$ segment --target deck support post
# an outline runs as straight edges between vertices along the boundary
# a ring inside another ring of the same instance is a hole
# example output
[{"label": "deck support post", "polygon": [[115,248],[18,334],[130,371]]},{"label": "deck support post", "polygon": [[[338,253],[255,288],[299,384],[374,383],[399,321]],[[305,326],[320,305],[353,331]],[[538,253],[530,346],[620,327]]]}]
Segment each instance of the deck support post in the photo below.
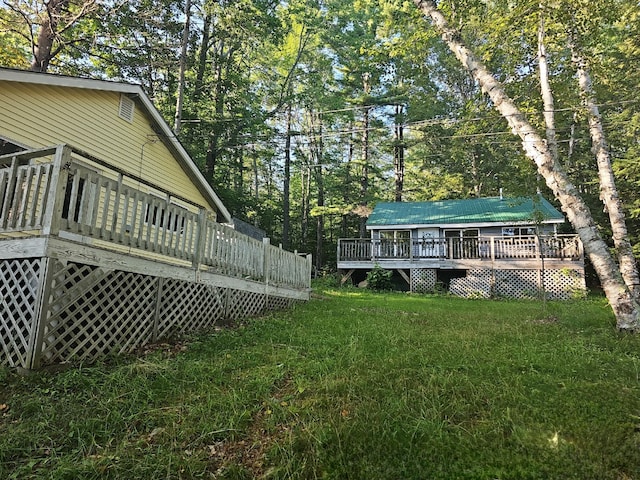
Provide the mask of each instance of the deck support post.
[{"label": "deck support post", "polygon": [[228,324],[231,320],[230,308],[232,288],[228,287],[227,286],[224,290],[224,303],[223,314],[224,322]]},{"label": "deck support post", "polygon": [[400,275],[407,283],[410,287],[411,286],[411,282],[410,279],[404,271],[403,269],[397,269],[397,271]]},{"label": "deck support post", "polygon": [[32,327],[28,349],[27,362],[24,368],[28,370],[39,368],[41,364],[42,345],[49,307],[51,286],[53,282],[52,261],[50,257],[42,257],[40,260],[40,268],[39,283],[37,293],[35,300],[35,307],[32,322]]},{"label": "deck support post", "polygon": [[345,284],[351,277],[352,275],[355,271],[355,269],[350,269],[346,274],[341,277],[340,284],[341,286]]},{"label": "deck support post", "polygon": [[163,277],[157,277],[156,302],[154,312],[152,335],[151,341],[154,343],[158,341],[159,336],[158,335],[160,312],[163,293],[164,281]]}]

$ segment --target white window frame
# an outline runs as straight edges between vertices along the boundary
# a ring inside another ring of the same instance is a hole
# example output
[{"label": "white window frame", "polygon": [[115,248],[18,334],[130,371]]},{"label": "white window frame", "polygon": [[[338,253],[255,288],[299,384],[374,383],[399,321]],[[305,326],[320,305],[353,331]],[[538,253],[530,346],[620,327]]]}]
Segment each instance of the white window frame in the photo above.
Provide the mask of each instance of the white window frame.
[{"label": "white window frame", "polygon": [[535,227],[531,226],[524,226],[520,227],[502,227],[502,237],[515,237],[532,236],[536,236],[536,231]]}]

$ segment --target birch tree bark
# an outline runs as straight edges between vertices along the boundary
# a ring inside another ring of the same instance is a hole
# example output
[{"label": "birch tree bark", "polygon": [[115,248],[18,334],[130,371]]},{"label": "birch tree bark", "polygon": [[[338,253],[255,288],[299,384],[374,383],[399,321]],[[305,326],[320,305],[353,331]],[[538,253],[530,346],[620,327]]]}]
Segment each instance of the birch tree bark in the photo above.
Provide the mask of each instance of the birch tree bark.
[{"label": "birch tree bark", "polygon": [[592,142],[592,151],[596,158],[598,170],[600,189],[600,197],[609,216],[614,244],[617,254],[620,272],[627,286],[636,300],[640,300],[640,281],[637,265],[629,239],[624,211],[618,193],[612,168],[608,145],[604,133],[601,117],[593,89],[591,77],[587,65],[587,61],[580,53],[574,34],[570,42],[572,54],[572,60],[576,68],[579,87],[583,105],[587,108],[589,129]]},{"label": "birch tree bark", "polygon": [[491,99],[495,107],[506,120],[514,133],[520,137],[525,152],[536,164],[538,171],[561,204],[562,208],[582,241],[584,248],[600,279],[604,291],[616,317],[617,327],[621,330],[636,332],[640,330],[640,308],[625,284],[618,268],[598,231],[590,211],[558,162],[552,156],[546,143],[506,93],[501,83],[497,81],[484,65],[466,46],[457,31],[449,27],[448,22],[431,0],[414,0],[415,5],[428,17],[452,52],[478,83],[482,89]]},{"label": "birch tree bark", "polygon": [[549,80],[548,65],[545,42],[545,13],[543,5],[539,4],[540,18],[538,32],[538,61],[540,84],[541,94],[543,102],[544,108],[543,116],[545,121],[547,146],[555,162],[558,160],[558,150],[556,136],[554,108],[554,100]]}]

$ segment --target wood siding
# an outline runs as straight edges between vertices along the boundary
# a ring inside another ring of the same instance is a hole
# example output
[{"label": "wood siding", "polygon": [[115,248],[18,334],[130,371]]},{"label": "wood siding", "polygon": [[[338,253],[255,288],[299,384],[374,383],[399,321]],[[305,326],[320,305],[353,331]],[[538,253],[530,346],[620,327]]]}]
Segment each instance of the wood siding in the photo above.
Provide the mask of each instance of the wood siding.
[{"label": "wood siding", "polygon": [[152,184],[158,185],[197,204],[215,210],[215,206],[209,204],[168,149],[153,131],[149,120],[140,106],[136,105],[133,123],[118,117],[120,93],[76,88],[36,85],[11,82],[0,82],[0,135],[29,147],[36,148],[65,143],[72,145]]}]

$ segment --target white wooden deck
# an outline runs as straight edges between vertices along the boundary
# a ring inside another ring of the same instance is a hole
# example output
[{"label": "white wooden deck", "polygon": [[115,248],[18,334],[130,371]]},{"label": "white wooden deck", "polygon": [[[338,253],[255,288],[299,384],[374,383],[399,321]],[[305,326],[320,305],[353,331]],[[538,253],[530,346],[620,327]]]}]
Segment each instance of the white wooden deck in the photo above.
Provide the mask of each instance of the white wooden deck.
[{"label": "white wooden deck", "polygon": [[372,268],[376,265],[390,269],[430,268],[439,269],[460,269],[481,268],[506,269],[539,268],[542,261],[549,267],[562,268],[563,265],[573,268],[584,268],[584,260],[582,245],[577,235],[554,235],[552,236],[529,236],[513,237],[495,236],[460,238],[433,238],[421,240],[401,240],[395,241],[371,239],[340,239],[338,243],[337,259],[338,268],[343,270]]},{"label": "white wooden deck", "polygon": [[[129,263],[134,264],[138,258],[181,267],[189,266],[198,271],[214,272],[229,277],[247,279],[305,291],[310,285],[310,263],[309,259],[246,236],[229,227],[211,220],[207,211],[152,185],[144,184],[139,178],[112,170],[98,174],[73,162],[82,154],[65,145],[51,148],[10,155],[11,166],[0,171],[0,258],[16,258],[28,256],[45,256],[47,251],[35,248],[46,244],[23,241],[29,238],[57,238],[69,241],[68,250],[86,250],[87,246],[130,256]],[[28,160],[39,162],[29,165]]]},{"label": "white wooden deck", "polygon": [[[130,351],[146,343],[176,334],[210,327],[217,322],[233,320],[310,299],[311,259],[249,237],[213,220],[207,210],[130,174],[112,169],[98,159],[65,145],[0,157],[0,364],[30,369],[48,364],[70,361],[93,361],[108,353]],[[100,174],[84,165],[100,165]]]}]

